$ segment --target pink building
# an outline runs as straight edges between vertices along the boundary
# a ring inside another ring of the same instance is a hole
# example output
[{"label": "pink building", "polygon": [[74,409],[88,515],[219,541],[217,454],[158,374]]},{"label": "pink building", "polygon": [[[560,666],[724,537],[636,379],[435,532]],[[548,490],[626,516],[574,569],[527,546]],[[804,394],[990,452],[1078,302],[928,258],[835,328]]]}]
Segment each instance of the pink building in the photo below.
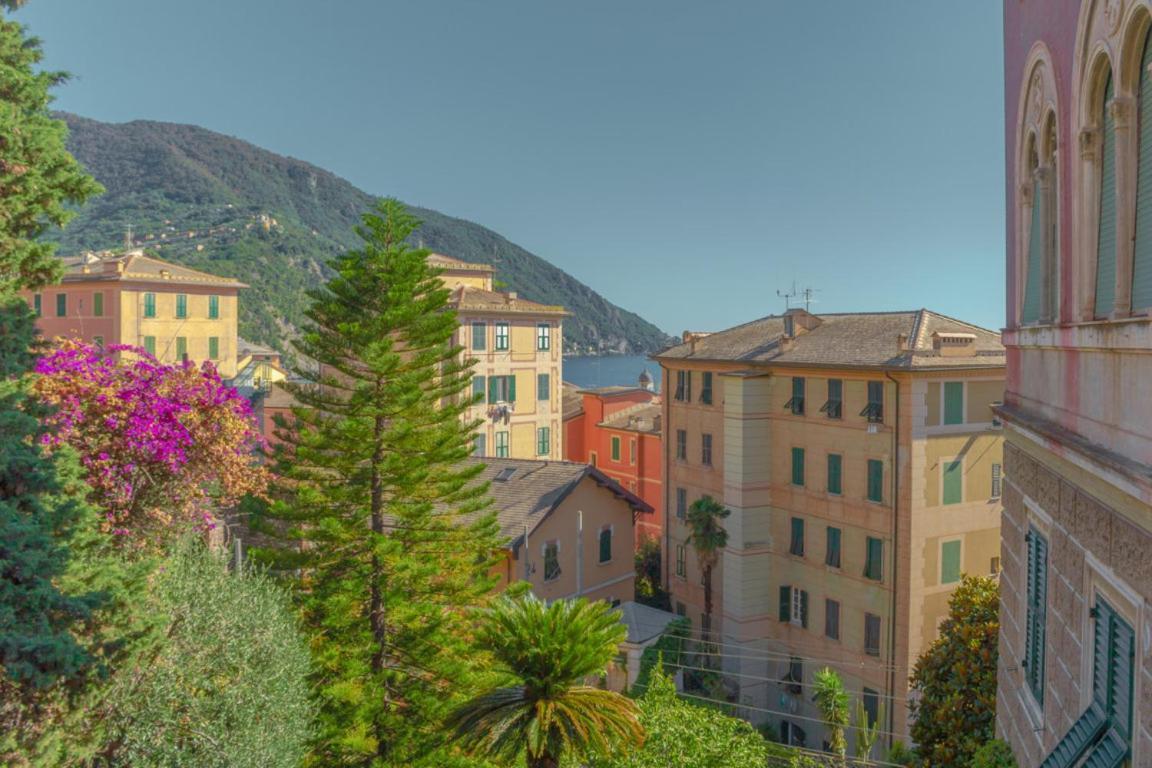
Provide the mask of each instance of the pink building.
[{"label": "pink building", "polygon": [[999,413],[1006,425],[1001,632],[997,733],[1010,742],[1020,766],[1152,766],[1152,534],[1152,59],[1151,0],[1008,0],[1004,1],[1007,200],[1007,392]]}]

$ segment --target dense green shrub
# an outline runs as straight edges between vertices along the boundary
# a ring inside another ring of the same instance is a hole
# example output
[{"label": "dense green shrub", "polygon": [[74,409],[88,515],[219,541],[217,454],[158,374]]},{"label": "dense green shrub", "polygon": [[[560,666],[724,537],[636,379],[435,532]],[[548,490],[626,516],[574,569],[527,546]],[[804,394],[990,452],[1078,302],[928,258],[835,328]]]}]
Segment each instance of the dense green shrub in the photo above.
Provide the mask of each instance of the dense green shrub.
[{"label": "dense green shrub", "polygon": [[1001,740],[995,739],[986,743],[976,751],[970,764],[970,768],[1017,768],[1017,763],[1009,745]]}]

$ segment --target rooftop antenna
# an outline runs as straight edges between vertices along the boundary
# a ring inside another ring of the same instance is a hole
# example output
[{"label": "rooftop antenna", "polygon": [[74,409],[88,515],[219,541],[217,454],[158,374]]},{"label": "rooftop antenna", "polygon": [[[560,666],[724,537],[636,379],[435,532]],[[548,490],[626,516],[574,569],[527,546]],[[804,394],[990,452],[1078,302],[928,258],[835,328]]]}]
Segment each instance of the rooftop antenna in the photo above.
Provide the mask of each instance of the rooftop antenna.
[{"label": "rooftop antenna", "polygon": [[813,295],[817,290],[810,287],[802,289],[797,288],[795,281],[793,281],[790,291],[785,291],[777,290],[777,295],[785,300],[787,310],[791,310],[791,300],[796,299],[803,299],[805,312],[810,311],[810,305],[814,300]]}]

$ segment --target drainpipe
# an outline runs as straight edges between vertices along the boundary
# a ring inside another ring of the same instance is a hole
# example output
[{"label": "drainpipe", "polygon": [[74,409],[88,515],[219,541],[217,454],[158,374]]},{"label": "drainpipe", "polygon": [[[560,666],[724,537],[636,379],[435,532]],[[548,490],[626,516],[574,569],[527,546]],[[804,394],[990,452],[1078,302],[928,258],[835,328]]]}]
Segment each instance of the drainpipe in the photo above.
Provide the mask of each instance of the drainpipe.
[{"label": "drainpipe", "polygon": [[898,520],[899,500],[899,466],[900,414],[900,385],[898,380],[893,377],[889,371],[885,371],[885,375],[895,386],[895,412],[893,440],[892,503],[893,518],[892,527],[892,593],[890,614],[889,659],[888,738],[890,748],[894,738],[895,708],[897,608],[898,602],[897,581],[899,550],[899,524]]}]

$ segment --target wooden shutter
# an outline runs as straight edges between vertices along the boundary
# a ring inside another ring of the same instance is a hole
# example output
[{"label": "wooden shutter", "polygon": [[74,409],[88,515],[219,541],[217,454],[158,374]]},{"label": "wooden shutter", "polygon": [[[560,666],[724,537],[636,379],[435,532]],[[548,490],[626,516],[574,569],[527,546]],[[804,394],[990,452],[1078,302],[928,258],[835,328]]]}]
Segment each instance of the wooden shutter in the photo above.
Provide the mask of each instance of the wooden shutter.
[{"label": "wooden shutter", "polygon": [[97,317],[103,317],[103,304],[104,294],[101,292],[96,292],[93,296],[93,315]]},{"label": "wooden shutter", "polygon": [[869,460],[867,465],[868,473],[867,482],[868,486],[867,493],[867,497],[870,501],[883,502],[883,463],[879,460]]},{"label": "wooden shutter", "polygon": [[943,505],[961,503],[963,496],[963,476],[961,459],[943,463]]},{"label": "wooden shutter", "polygon": [[599,545],[599,562],[604,563],[611,560],[611,529],[605,529],[600,532]]},{"label": "wooden shutter", "polygon": [[942,543],[941,552],[941,584],[951,584],[960,580],[961,566],[960,558],[961,554],[961,541],[950,541]]},{"label": "wooden shutter", "polygon": [[801,626],[806,629],[808,627],[809,605],[809,600],[808,591],[800,591]]},{"label": "wooden shutter", "polygon": [[1025,671],[1028,684],[1038,702],[1043,702],[1046,610],[1047,540],[1034,529],[1030,529],[1027,538],[1028,547],[1027,600],[1026,630],[1025,637]]},{"label": "wooden shutter", "polygon": [[828,454],[827,464],[828,475],[827,480],[827,492],[834,494],[842,494],[842,488],[841,471],[842,457],[838,454]]},{"label": "wooden shutter", "polygon": [[839,528],[831,527],[827,527],[826,565],[839,568],[841,564],[841,532]]},{"label": "wooden shutter", "polygon": [[792,454],[792,481],[793,485],[804,486],[804,449],[794,447],[791,452]]},{"label": "wooden shutter", "polygon": [[508,384],[508,402],[514,403],[516,400],[516,376],[513,374],[506,377]]},{"label": "wooden shutter", "polygon": [[1115,301],[1116,265],[1116,221],[1115,126],[1109,107],[1114,94],[1111,74],[1109,74],[1104,93],[1103,106],[1101,148],[1101,182],[1094,313],[1097,318],[1105,317],[1113,312]]},{"label": "wooden shutter", "polygon": [[1107,713],[1110,717],[1112,725],[1127,742],[1131,736],[1133,673],[1135,642],[1133,630],[1118,614],[1112,611],[1111,622],[1111,642],[1109,652],[1108,679],[1109,699]]},{"label": "wooden shutter", "polygon": [[804,521],[800,518],[793,517],[791,520],[791,535],[790,554],[800,556],[804,556]]},{"label": "wooden shutter", "polygon": [[474,376],[473,381],[472,393],[475,400],[478,397],[483,397],[485,390],[485,382],[486,380],[484,376]]},{"label": "wooden shutter", "polygon": [[944,382],[944,425],[955,425],[964,423],[964,382]]},{"label": "wooden shutter", "polygon": [[882,561],[883,543],[881,539],[872,537],[867,537],[867,543],[865,577],[875,580],[882,580]]},{"label": "wooden shutter", "polygon": [[1139,154],[1136,211],[1136,223],[1131,310],[1136,311],[1152,308],[1152,74],[1147,70],[1152,64],[1152,33],[1145,40],[1141,69],[1139,101]]},{"label": "wooden shutter", "polygon": [[779,589],[779,620],[783,622],[789,621],[791,617],[791,587],[788,585],[782,585]]},{"label": "wooden shutter", "polygon": [[1040,768],[1071,768],[1082,757],[1089,747],[1105,729],[1107,723],[1103,709],[1094,701],[1088,709],[1073,725],[1048,756],[1041,764]]},{"label": "wooden shutter", "polygon": [[1034,179],[1033,184],[1032,208],[1028,247],[1026,256],[1024,300],[1021,313],[1021,324],[1035,323],[1040,319],[1042,299],[1042,287],[1044,276],[1044,265],[1043,206],[1047,203],[1043,198],[1043,186]]},{"label": "wooden shutter", "polygon": [[493,376],[488,379],[488,403],[491,404],[498,402],[498,394],[497,390],[498,386],[498,377]]}]

